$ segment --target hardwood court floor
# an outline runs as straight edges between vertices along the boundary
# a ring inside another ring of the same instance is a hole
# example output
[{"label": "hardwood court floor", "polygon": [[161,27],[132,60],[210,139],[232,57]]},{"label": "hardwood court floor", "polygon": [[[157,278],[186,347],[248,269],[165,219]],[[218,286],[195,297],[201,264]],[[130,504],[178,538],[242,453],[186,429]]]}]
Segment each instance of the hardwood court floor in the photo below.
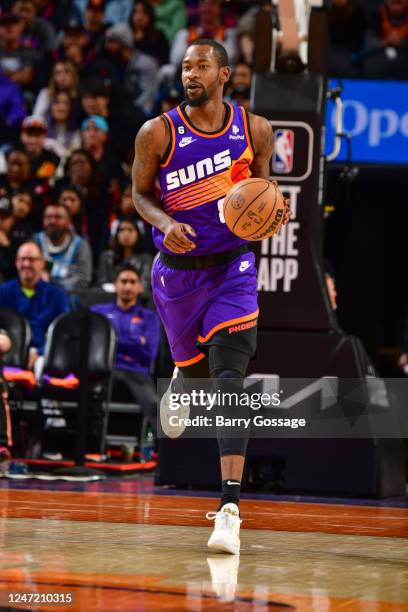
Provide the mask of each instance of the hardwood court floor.
[{"label": "hardwood court floor", "polygon": [[[229,610],[297,610],[301,612],[386,612],[408,611],[408,509],[340,504],[244,500],[241,507],[244,520],[242,534],[242,551],[240,557],[210,554],[205,544],[212,524],[204,519],[206,511],[214,509],[216,504],[213,498],[146,494],[2,489],[0,493],[0,605],[7,605],[7,592],[74,593],[75,603],[69,606],[43,606],[44,610],[94,611]],[[238,586],[233,586],[238,574]]]}]

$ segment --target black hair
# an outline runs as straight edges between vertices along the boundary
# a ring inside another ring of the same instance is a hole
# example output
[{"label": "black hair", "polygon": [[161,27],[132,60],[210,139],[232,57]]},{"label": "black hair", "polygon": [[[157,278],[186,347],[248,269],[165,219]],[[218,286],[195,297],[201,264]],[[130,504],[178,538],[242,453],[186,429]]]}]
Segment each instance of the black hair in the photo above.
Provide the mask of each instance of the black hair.
[{"label": "black hair", "polygon": [[129,25],[133,28],[132,22],[132,18],[133,12],[136,6],[140,4],[142,5],[145,11],[149,18],[150,22],[147,31],[150,32],[154,29],[155,15],[154,9],[149,0],[135,0],[132,7],[129,18]]},{"label": "black hair", "polygon": [[13,194],[13,197],[16,196],[24,194],[25,195],[29,195],[32,203],[32,207],[34,204],[34,195],[32,189],[22,186]]},{"label": "black hair", "polygon": [[69,171],[72,160],[77,154],[84,156],[88,161],[92,169],[92,174],[95,178],[96,170],[96,163],[94,159],[90,153],[86,150],[82,148],[77,148],[72,151],[69,157],[65,160],[64,167],[64,176],[66,177]]},{"label": "black hair", "polygon": [[229,60],[227,52],[223,45],[213,39],[198,39],[189,44],[189,46],[208,46],[212,47],[217,58],[220,67],[229,66]]},{"label": "black hair", "polygon": [[77,186],[67,183],[69,184],[64,184],[58,188],[58,189],[55,193],[55,197],[57,201],[61,196],[63,192],[68,191],[75,193],[75,194],[78,198],[81,204],[81,208],[82,208],[84,204],[84,200],[83,195]]},{"label": "black hair", "polygon": [[142,237],[140,229],[137,224],[137,219],[130,216],[126,216],[121,218],[117,227],[115,235],[112,241],[112,248],[115,266],[119,265],[123,262],[124,258],[124,248],[119,242],[118,237],[119,231],[124,222],[131,224],[137,232],[138,238],[135,245],[131,247],[134,254],[140,250]]},{"label": "black hair", "polygon": [[138,279],[141,280],[141,276],[139,271],[132,264],[128,262],[126,264],[126,262],[121,265],[116,268],[115,267],[113,280],[116,281],[116,280],[121,273],[126,272],[131,272],[137,275]]},{"label": "black hair", "polygon": [[83,97],[89,96],[92,97],[103,97],[110,98],[110,90],[108,86],[104,81],[96,79],[91,79],[81,84],[80,89],[80,96]]},{"label": "black hair", "polygon": [[11,154],[15,153],[19,153],[24,155],[28,160],[30,160],[30,156],[28,152],[21,143],[16,143],[8,149],[5,153],[5,157],[7,162]]},{"label": "black hair", "polygon": [[133,32],[134,28],[133,21],[133,13],[136,6],[140,4],[143,8],[147,15],[149,20],[149,24],[144,32],[143,40],[147,41],[154,44],[160,43],[160,31],[156,28],[155,23],[155,12],[150,0],[135,0],[131,11],[129,16],[128,23]]}]

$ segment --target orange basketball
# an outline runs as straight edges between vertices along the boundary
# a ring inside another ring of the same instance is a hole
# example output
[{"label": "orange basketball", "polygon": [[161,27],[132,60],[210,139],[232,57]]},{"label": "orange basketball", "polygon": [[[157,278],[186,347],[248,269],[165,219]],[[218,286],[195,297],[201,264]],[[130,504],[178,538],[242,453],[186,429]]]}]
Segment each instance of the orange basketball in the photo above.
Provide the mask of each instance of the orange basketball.
[{"label": "orange basketball", "polygon": [[275,180],[271,182],[260,178],[249,178],[235,184],[227,193],[224,202],[224,216],[227,226],[233,233],[241,238],[251,241],[263,240],[279,231],[285,216],[285,200]]}]

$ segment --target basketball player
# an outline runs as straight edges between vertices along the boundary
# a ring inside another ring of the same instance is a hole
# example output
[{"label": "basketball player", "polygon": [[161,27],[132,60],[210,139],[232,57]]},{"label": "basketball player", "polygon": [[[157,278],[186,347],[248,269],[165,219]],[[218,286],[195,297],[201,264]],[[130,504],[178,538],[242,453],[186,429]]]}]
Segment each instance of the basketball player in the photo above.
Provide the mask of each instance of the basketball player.
[{"label": "basketball player", "polygon": [[[166,331],[176,369],[175,374],[183,379],[211,377],[216,380],[218,389],[244,379],[250,358],[255,352],[258,314],[257,297],[257,279],[254,254],[249,251],[247,242],[231,233],[223,219],[223,199],[233,183],[252,176],[269,180],[269,163],[273,148],[273,132],[269,120],[246,112],[243,108],[223,103],[223,89],[230,76],[227,54],[223,46],[213,40],[201,39],[189,45],[182,63],[182,78],[186,102],[166,113],[145,123],[136,137],[133,173],[133,195],[135,206],[142,217],[153,226],[153,239],[160,253],[152,272],[152,288],[155,302]],[[247,438],[226,438],[223,433],[219,438],[222,485],[222,495],[219,510],[214,514],[215,528],[208,542],[209,549],[238,555],[240,546],[239,534],[240,522],[238,504],[247,443]],[[290,213],[288,204],[284,222],[289,221]],[[156,195],[158,182],[161,196]]]}]

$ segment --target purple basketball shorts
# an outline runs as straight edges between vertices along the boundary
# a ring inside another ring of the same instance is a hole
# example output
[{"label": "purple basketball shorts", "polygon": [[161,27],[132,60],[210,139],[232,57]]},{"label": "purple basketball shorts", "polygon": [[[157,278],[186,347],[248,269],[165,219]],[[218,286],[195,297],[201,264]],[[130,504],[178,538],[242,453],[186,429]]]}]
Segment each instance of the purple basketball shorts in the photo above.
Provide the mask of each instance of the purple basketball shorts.
[{"label": "purple basketball shorts", "polygon": [[200,361],[206,354],[199,349],[211,343],[211,339],[218,330],[228,328],[230,334],[256,325],[258,312],[257,295],[257,274],[255,264],[255,255],[251,252],[246,252],[226,264],[207,268],[203,270],[183,270],[170,268],[164,265],[159,258],[155,262],[152,273],[153,298],[167,334],[173,360],[177,366],[184,367]]}]

